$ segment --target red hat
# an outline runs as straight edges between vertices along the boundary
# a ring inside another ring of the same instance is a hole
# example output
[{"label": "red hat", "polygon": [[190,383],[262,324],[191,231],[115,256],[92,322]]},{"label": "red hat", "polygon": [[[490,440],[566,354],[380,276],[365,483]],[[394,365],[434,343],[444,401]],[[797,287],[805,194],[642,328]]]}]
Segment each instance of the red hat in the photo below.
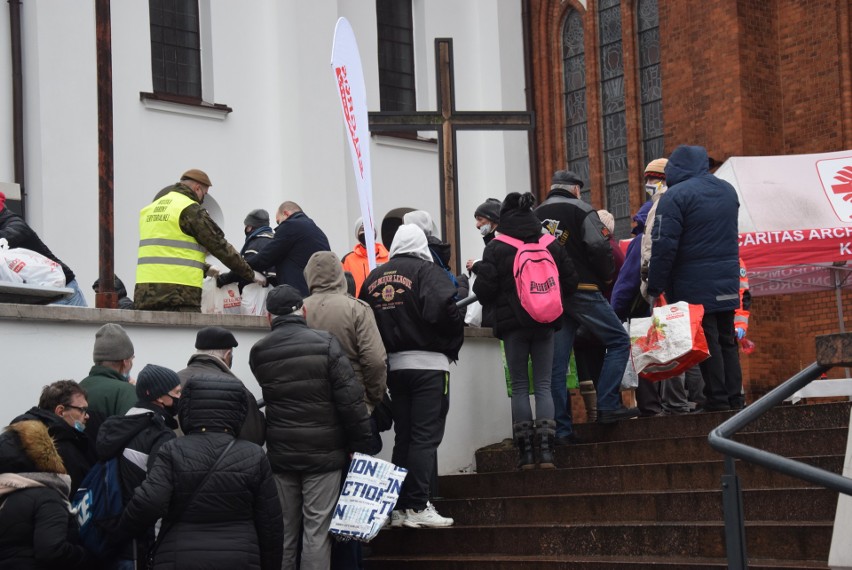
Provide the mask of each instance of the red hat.
[{"label": "red hat", "polygon": [[6,196],[5,195],[3,192],[0,192],[0,211],[2,211],[5,207]]}]

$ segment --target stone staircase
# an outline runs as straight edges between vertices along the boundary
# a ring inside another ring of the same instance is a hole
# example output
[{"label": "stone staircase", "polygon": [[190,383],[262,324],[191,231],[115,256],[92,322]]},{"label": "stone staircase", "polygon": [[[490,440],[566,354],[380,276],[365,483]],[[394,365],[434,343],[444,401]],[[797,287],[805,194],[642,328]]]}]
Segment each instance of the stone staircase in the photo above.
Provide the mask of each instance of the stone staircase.
[{"label": "stone staircase", "polygon": [[[634,569],[656,566],[683,569],[727,568],[720,484],[724,458],[708,446],[707,433],[730,415],[730,411],[637,419],[610,426],[581,424],[576,431],[587,443],[557,448],[557,470],[515,471],[516,453],[509,440],[479,450],[475,456],[478,473],[441,477],[437,510],[457,522],[451,529],[386,529],[370,544],[370,555],[365,564],[369,570],[408,569],[524,570],[529,569],[565,570]],[[751,569],[826,568],[838,493],[738,461],[746,520],[747,547]],[[736,440],[841,474],[850,415],[850,402],[779,407],[737,436]]]}]

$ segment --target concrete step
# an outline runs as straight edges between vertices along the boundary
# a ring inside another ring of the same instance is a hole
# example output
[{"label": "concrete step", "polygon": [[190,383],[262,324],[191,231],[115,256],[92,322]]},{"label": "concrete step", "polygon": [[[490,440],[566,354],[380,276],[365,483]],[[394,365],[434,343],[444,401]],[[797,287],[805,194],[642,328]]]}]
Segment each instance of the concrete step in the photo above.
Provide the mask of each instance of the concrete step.
[{"label": "concrete step", "polygon": [[[610,569],[625,570],[646,570],[651,567],[681,570],[727,570],[728,566],[726,559],[714,558],[653,557],[634,556],[627,558],[620,558],[608,556],[591,557],[577,556],[504,556],[500,557],[480,556],[444,556],[437,554],[414,558],[402,556],[398,557],[370,557],[368,563],[369,570],[398,570],[402,568],[409,570],[606,570]],[[753,558],[749,560],[749,570],[793,570],[828,569],[826,563],[819,562],[757,559]]]},{"label": "concrete step", "polygon": [[[416,529],[400,528],[382,531],[371,545],[378,557],[402,557],[409,560],[424,556],[486,556],[501,560],[506,556],[606,556],[629,559],[637,557],[725,558],[724,530],[722,522],[663,523],[659,522],[603,522],[594,524],[509,525],[499,526],[457,526],[439,529]],[[747,551],[751,557],[792,561],[827,561],[832,531],[832,523],[800,521],[794,524],[771,522],[750,522],[746,524]]]},{"label": "concrete step", "polygon": [[[637,521],[664,522],[717,521],[723,520],[722,491],[689,491],[685,490],[623,493],[517,496],[497,498],[442,500],[435,502],[441,515],[453,517],[457,524],[468,526],[506,525],[521,522],[528,524],[592,523],[600,521],[615,522]],[[742,492],[746,519],[750,521],[818,521],[833,522],[839,493],[823,489],[778,488],[749,490]]]},{"label": "concrete step", "polygon": [[[720,489],[724,463],[721,459],[709,461],[571,468],[550,470],[537,470],[478,473],[442,476],[439,481],[439,489],[442,497],[450,499],[511,496],[521,491],[526,494],[554,495],[564,493],[593,493],[668,490],[701,489],[711,490]],[[812,484],[752,464],[738,461],[736,467],[743,488],[808,487]],[[812,457],[791,457],[797,460],[841,475],[844,455],[835,455]]]},{"label": "concrete step", "polygon": [[[576,424],[575,429],[578,435],[591,443],[609,441],[627,441],[664,438],[671,435],[682,437],[708,434],[712,430],[737,412],[712,412],[642,418],[607,425],[593,424]],[[838,402],[825,404],[803,405],[784,405],[776,408],[745,428],[742,432],[771,431],[848,427],[852,408],[852,402]]]},{"label": "concrete step", "polygon": [[[628,442],[619,441],[563,446],[557,448],[555,456],[557,468],[653,463],[706,461],[723,457],[709,446],[705,435],[687,437],[671,437],[664,439],[642,439]],[[736,440],[751,446],[785,456],[826,455],[844,454],[848,430],[845,426],[833,428],[801,429],[794,432],[784,431],[765,431],[744,433],[737,436]],[[477,472],[511,471],[515,469],[517,453],[510,439],[476,451]],[[630,420],[640,424],[642,420]]]}]

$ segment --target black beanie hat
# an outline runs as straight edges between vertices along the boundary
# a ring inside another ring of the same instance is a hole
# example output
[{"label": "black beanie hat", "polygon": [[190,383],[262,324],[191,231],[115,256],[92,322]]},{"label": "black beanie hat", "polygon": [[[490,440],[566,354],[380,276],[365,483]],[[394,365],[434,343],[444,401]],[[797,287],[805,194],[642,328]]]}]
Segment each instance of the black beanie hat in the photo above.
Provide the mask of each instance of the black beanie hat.
[{"label": "black beanie hat", "polygon": [[485,202],[477,207],[474,213],[474,217],[482,217],[499,224],[500,215],[501,201],[494,198],[488,198]]},{"label": "black beanie hat", "polygon": [[148,364],[138,374],[136,386],[136,395],[139,400],[145,402],[150,402],[168,393],[176,387],[180,385],[180,380],[177,374],[170,369],[160,366],[152,364]]},{"label": "black beanie hat", "polygon": [[303,297],[299,290],[289,285],[285,284],[274,288],[268,293],[266,303],[267,311],[274,315],[288,315],[295,312],[303,306]]},{"label": "black beanie hat", "polygon": [[270,218],[268,212],[263,209],[255,209],[248,213],[248,214],[244,220],[244,225],[256,228],[267,226],[270,224]]},{"label": "black beanie hat", "polygon": [[219,349],[225,349],[237,347],[238,343],[233,334],[225,328],[213,326],[203,328],[198,331],[195,344],[195,348],[200,350]]}]

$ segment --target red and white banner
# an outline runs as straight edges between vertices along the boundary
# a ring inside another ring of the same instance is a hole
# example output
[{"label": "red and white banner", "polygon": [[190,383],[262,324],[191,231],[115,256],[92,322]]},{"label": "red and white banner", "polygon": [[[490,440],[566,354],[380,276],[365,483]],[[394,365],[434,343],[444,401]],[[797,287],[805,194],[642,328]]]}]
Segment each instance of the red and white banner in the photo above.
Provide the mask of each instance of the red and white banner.
[{"label": "red and white banner", "polygon": [[852,260],[852,226],[841,227],[757,232],[739,234],[739,253],[745,264],[750,270],[762,267],[773,267]]},{"label": "red and white banner", "polygon": [[341,17],[336,24],[333,43],[331,64],[343,114],[343,118],[351,155],[364,225],[369,266],[372,270],[376,266],[375,249],[375,228],[373,214],[372,185],[370,162],[370,144],[366,90],[361,61],[354,33],[348,21]]}]

